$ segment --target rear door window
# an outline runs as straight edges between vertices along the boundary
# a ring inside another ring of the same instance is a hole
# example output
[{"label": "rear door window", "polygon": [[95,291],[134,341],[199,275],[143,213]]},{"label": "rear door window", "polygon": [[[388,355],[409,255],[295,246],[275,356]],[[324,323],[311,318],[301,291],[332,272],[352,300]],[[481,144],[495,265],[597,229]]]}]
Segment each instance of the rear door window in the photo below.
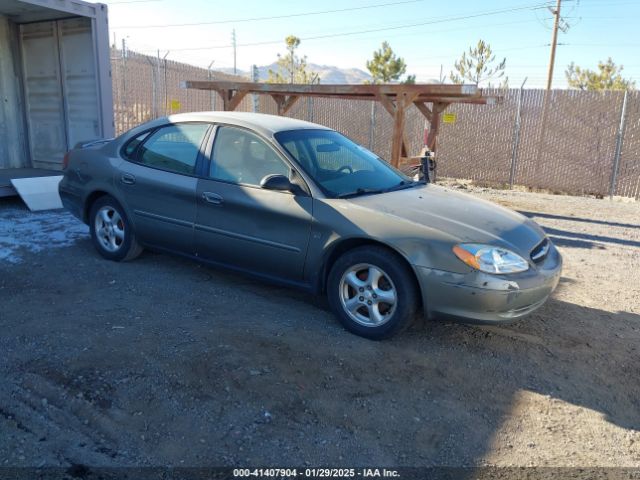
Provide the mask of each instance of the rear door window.
[{"label": "rear door window", "polygon": [[144,165],[173,172],[193,175],[204,137],[209,127],[209,124],[197,124],[182,124],[163,127],[154,132],[138,149],[137,160]]},{"label": "rear door window", "polygon": [[145,132],[140,135],[134,138],[127,143],[124,149],[124,156],[128,159],[133,159],[135,152],[137,148],[144,140],[148,136],[150,132]]}]

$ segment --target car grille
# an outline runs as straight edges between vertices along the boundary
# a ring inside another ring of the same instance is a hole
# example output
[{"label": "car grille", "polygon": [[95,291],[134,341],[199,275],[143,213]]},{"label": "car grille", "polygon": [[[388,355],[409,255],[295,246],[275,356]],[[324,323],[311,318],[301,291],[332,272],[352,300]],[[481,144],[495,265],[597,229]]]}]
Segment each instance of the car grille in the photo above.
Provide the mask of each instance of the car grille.
[{"label": "car grille", "polygon": [[550,244],[548,239],[546,238],[532,250],[530,256],[534,263],[539,263],[543,262],[547,255],[549,251]]}]

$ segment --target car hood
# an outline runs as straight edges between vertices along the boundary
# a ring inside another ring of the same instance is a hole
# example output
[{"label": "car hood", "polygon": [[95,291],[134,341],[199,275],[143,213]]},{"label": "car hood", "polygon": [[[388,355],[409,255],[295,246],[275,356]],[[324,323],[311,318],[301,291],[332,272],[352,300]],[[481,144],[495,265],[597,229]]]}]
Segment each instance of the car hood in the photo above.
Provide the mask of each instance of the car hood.
[{"label": "car hood", "polygon": [[519,253],[527,255],[545,236],[544,231],[533,221],[514,211],[487,201],[432,184],[415,187],[384,194],[368,195],[352,198],[350,201],[357,206],[440,231],[456,238],[461,242],[500,245],[510,248]]}]

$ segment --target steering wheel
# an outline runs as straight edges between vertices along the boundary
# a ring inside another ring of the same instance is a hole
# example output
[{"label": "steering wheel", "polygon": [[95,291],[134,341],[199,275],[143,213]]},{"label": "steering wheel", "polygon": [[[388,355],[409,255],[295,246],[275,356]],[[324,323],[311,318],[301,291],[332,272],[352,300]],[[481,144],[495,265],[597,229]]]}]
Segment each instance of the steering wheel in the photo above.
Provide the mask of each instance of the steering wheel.
[{"label": "steering wheel", "polygon": [[344,165],[336,170],[337,173],[339,173],[343,171],[343,170],[348,172],[346,173],[352,174],[353,172],[353,171],[352,167],[348,165]]}]

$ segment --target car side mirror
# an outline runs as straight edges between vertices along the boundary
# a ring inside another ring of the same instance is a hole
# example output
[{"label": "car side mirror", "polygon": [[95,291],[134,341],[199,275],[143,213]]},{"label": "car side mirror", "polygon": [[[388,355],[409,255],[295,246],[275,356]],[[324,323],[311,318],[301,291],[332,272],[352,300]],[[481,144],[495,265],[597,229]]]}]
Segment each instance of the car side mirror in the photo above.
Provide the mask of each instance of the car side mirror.
[{"label": "car side mirror", "polygon": [[279,174],[272,174],[266,176],[261,180],[260,185],[263,189],[279,191],[288,191],[293,193],[296,186],[291,182],[287,176]]}]

